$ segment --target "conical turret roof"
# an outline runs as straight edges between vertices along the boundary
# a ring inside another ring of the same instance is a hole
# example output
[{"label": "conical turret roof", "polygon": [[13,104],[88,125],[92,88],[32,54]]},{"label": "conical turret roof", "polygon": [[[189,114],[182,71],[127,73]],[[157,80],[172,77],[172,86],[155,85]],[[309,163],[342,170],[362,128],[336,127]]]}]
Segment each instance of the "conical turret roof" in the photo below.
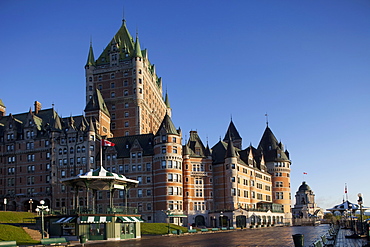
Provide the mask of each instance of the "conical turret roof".
[{"label": "conical turret roof", "polygon": [[[168,134],[176,134],[177,136],[178,132],[173,123],[169,115],[166,114],[159,128],[159,130],[164,129]],[[157,135],[159,134],[159,131],[158,130]]]},{"label": "conical turret roof", "polygon": [[99,90],[97,89],[95,89],[95,91],[93,95],[89,101],[85,108],[85,112],[89,111],[93,111],[100,110],[106,114],[107,116],[111,116],[110,115],[109,111],[101,94]]}]

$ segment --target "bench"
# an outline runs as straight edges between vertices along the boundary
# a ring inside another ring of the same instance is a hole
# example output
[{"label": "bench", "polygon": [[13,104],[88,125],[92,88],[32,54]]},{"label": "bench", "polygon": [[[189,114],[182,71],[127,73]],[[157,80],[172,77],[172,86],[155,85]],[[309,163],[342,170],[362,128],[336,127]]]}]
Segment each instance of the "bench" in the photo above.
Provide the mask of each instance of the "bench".
[{"label": "bench", "polygon": [[198,231],[195,229],[192,229],[188,230],[188,233],[196,233]]},{"label": "bench", "polygon": [[314,245],[312,246],[317,247],[323,247],[322,241],[320,240],[318,240],[312,244]]},{"label": "bench", "polygon": [[67,244],[68,246],[69,242],[69,241],[65,240],[67,239],[63,237],[61,238],[51,238],[41,239],[41,243],[43,246],[50,245],[56,245]]},{"label": "bench", "polygon": [[206,227],[205,229],[201,229],[201,232],[208,232],[208,229]]},{"label": "bench", "polygon": [[214,231],[218,231],[220,229],[218,228],[213,228],[210,230]]},{"label": "bench", "polygon": [[17,246],[16,241],[0,241],[0,246]]},{"label": "bench", "polygon": [[326,235],[322,235],[321,238],[323,245],[324,246],[329,246],[327,247],[331,246],[334,246],[334,240],[328,240],[326,237]]}]

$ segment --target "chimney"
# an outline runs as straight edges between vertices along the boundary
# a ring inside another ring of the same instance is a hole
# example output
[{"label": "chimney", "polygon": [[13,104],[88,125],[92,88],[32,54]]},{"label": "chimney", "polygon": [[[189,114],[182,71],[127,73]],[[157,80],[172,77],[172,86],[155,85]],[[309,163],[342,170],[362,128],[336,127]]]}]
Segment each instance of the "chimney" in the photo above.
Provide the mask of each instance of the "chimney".
[{"label": "chimney", "polygon": [[41,103],[37,101],[35,101],[34,105],[35,111],[34,109],[34,114],[37,115],[41,109],[42,107]]}]

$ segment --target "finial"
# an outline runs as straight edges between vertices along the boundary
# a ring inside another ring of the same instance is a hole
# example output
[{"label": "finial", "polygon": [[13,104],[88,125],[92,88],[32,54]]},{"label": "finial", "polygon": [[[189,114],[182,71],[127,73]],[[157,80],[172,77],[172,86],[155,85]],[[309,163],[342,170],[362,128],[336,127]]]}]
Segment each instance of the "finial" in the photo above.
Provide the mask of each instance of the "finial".
[{"label": "finial", "polygon": [[123,19],[122,20],[124,24],[125,22],[125,17],[124,4],[122,7],[122,17]]},{"label": "finial", "polygon": [[265,115],[266,119],[266,125],[268,128],[268,115],[266,111]]}]

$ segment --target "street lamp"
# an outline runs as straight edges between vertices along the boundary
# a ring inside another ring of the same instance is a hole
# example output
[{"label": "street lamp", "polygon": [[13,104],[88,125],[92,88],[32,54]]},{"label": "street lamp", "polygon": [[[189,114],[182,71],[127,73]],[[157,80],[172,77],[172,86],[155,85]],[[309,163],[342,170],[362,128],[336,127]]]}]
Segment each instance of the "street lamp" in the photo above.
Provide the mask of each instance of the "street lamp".
[{"label": "street lamp", "polygon": [[40,202],[41,206],[37,206],[36,210],[37,212],[41,212],[41,222],[42,226],[41,227],[42,235],[42,239],[44,239],[44,211],[47,212],[49,212],[49,209],[47,205],[44,206],[45,202],[46,201],[42,200]]},{"label": "street lamp", "polygon": [[223,213],[221,210],[220,215],[220,223],[222,229],[223,226]]},{"label": "street lamp", "polygon": [[362,194],[360,193],[358,193],[358,203],[360,206],[360,224],[361,230],[360,234],[364,233],[363,232],[363,224],[362,226],[363,222],[362,224],[363,219],[362,214],[362,205],[363,201],[362,198]]},{"label": "street lamp", "polygon": [[32,211],[33,199],[30,199],[29,201],[30,207],[30,211],[32,214]]},{"label": "street lamp", "polygon": [[170,221],[169,216],[171,213],[171,211],[169,207],[168,210],[165,212],[167,216],[168,226],[168,234],[170,234]]},{"label": "street lamp", "polygon": [[6,211],[7,199],[8,198],[4,198],[4,211]]}]

